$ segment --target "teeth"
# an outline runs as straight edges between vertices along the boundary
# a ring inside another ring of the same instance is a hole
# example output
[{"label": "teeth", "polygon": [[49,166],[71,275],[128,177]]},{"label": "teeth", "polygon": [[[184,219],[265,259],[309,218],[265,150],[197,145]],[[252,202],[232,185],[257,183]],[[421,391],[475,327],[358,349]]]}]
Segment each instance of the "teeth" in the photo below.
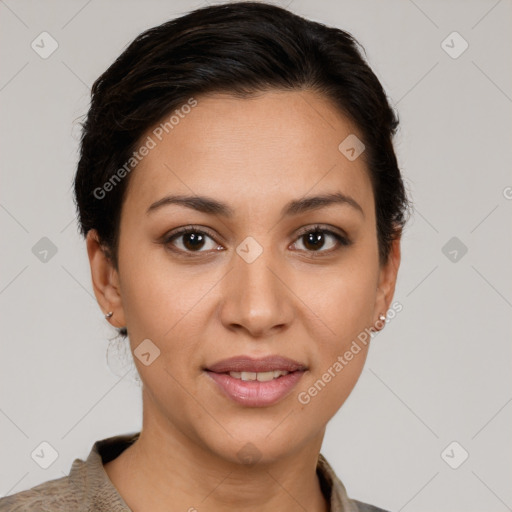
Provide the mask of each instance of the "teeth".
[{"label": "teeth", "polygon": [[234,378],[239,379],[243,381],[256,381],[264,382],[272,380],[277,378],[283,375],[286,375],[290,372],[286,371],[274,370],[276,371],[260,372],[229,372],[229,375]]},{"label": "teeth", "polygon": [[270,371],[266,372],[256,373],[256,379],[261,382],[264,382],[272,380],[276,377],[274,377],[274,373],[273,371]]}]

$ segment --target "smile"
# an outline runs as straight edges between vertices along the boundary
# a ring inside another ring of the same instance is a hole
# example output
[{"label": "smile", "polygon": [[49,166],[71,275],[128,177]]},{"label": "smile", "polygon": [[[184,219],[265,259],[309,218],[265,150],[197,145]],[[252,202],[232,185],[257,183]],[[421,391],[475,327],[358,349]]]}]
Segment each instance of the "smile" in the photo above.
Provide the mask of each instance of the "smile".
[{"label": "smile", "polygon": [[214,363],[202,369],[214,384],[221,396],[229,398],[232,402],[249,407],[262,407],[274,405],[285,398],[297,384],[303,375],[308,369],[306,365],[282,355],[275,354],[257,358],[247,355],[238,355]]}]

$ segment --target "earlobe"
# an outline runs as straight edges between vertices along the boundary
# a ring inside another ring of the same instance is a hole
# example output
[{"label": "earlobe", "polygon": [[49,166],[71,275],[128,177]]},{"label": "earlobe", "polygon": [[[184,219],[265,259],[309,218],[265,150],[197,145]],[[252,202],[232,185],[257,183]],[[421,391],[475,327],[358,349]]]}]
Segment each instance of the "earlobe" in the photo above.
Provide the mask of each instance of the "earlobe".
[{"label": "earlobe", "polygon": [[121,327],[125,326],[125,321],[120,290],[118,273],[114,266],[105,249],[101,244],[96,229],[88,231],[86,239],[87,251],[90,265],[93,288],[95,295],[100,307],[104,313],[106,319],[116,327]]}]

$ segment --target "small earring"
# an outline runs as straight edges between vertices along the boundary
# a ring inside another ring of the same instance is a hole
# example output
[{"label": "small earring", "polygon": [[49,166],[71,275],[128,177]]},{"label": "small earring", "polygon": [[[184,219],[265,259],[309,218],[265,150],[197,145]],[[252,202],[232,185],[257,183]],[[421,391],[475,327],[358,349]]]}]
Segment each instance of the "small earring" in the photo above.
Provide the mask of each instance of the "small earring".
[{"label": "small earring", "polygon": [[111,311],[104,315],[106,320],[107,319],[108,319],[112,317],[113,316],[113,312]]},{"label": "small earring", "polygon": [[386,316],[382,314],[379,316],[379,320],[384,321],[386,320]]}]

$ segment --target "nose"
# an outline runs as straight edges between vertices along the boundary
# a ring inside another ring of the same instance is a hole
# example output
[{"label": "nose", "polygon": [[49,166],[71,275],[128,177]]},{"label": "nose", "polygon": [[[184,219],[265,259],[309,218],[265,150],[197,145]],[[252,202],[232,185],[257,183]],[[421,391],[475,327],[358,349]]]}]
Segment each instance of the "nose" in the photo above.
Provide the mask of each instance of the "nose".
[{"label": "nose", "polygon": [[293,300],[293,294],[286,282],[286,277],[283,265],[279,265],[270,250],[265,250],[252,262],[236,253],[233,257],[233,267],[224,280],[223,299],[221,314],[221,321],[228,330],[243,330],[253,338],[265,338],[287,329],[291,322],[294,315]]}]

